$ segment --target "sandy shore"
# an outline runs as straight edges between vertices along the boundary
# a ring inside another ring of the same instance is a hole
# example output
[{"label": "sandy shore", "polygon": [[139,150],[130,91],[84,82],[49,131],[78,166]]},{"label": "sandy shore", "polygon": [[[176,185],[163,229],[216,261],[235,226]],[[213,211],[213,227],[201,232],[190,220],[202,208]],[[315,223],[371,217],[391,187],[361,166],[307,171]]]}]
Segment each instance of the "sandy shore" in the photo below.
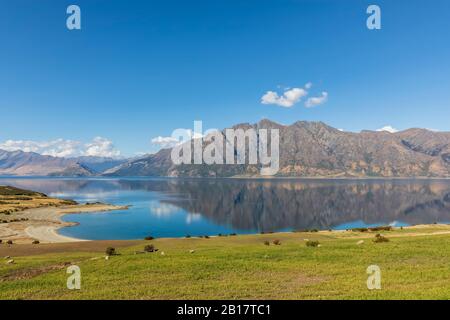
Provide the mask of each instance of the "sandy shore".
[{"label": "sandy shore", "polygon": [[103,212],[107,211],[128,209],[128,206],[117,206],[98,203],[99,204],[73,205],[57,207],[45,207],[30,209],[20,212],[16,212],[12,218],[17,219],[21,219],[21,221],[12,222],[0,224],[0,237],[3,241],[12,240],[17,243],[29,243],[35,239],[42,243],[52,243],[71,242],[86,241],[86,240],[67,237],[58,234],[57,230],[63,227],[75,225],[76,224],[62,221],[61,217],[67,214]]}]

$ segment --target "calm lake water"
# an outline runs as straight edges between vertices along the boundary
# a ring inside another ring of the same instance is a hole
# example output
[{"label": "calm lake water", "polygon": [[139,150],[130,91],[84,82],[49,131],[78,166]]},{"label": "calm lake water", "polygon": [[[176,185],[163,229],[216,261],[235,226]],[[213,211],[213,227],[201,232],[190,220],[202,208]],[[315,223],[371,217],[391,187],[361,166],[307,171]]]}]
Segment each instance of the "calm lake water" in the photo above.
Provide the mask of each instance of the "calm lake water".
[{"label": "calm lake water", "polygon": [[0,183],[46,193],[50,196],[73,199],[80,202],[93,202],[98,201],[121,205],[132,205],[129,210],[102,213],[66,215],[63,220],[78,222],[77,226],[64,228],[59,231],[63,235],[85,239],[141,239],[148,235],[159,237],[175,237],[237,233],[251,233],[300,229],[341,229],[389,224],[399,226],[439,222],[450,223],[450,181],[446,180],[297,180],[279,179],[275,180],[199,179],[144,179],[134,178],[112,179],[1,178]]}]

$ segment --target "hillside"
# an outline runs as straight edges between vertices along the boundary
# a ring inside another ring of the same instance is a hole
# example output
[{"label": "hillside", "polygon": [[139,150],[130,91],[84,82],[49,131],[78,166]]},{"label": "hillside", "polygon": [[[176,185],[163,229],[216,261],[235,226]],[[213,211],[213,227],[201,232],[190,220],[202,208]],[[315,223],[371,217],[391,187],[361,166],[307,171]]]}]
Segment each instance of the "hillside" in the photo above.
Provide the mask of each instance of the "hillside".
[{"label": "hillside", "polygon": [[10,152],[4,150],[0,150],[0,175],[35,176],[44,176],[63,171],[70,167],[73,173],[82,173],[86,171],[80,164],[73,160],[45,155],[42,155],[32,152],[14,151]]},{"label": "hillside", "polygon": [[0,150],[0,175],[29,176],[63,176],[67,177],[71,176],[75,177],[96,175],[121,164],[125,162],[125,159],[116,159],[107,157],[85,156],[70,158],[55,157],[32,152],[14,151],[10,151]]},{"label": "hillside", "polygon": [[[11,214],[15,212],[22,211],[28,209],[49,206],[58,206],[72,204],[76,204],[76,202],[70,200],[66,200],[47,197],[48,196],[42,193],[17,188],[10,186],[0,186],[0,223],[5,224],[11,222]],[[1,230],[4,227],[0,227]]]},{"label": "hillside", "polygon": [[[313,122],[299,121],[287,126],[276,123],[269,120],[263,120],[255,124],[240,124],[233,128],[241,128],[269,129],[278,128],[280,132],[280,168],[276,176],[285,177],[450,177],[450,132],[435,132],[424,129],[411,129],[396,133],[369,131],[364,131],[357,133],[340,131],[321,122]],[[147,157],[126,163],[108,171],[105,175],[114,176],[131,176],[218,177],[249,176],[258,176],[259,167],[254,165],[174,165],[171,160],[169,148]]]},{"label": "hillside", "polygon": [[[167,238],[148,241],[90,241],[71,243],[36,245],[26,244],[0,245],[0,255],[14,258],[14,264],[0,263],[0,299],[181,299],[303,299],[448,299],[450,292],[450,279],[447,272],[450,261],[447,248],[450,244],[450,227],[445,225],[411,227],[382,232],[389,242],[374,243],[378,231],[333,231],[280,233],[180,239]],[[82,290],[68,290],[65,285],[68,277],[67,268],[71,263],[79,266],[82,271]],[[381,268],[382,280],[382,290],[367,290],[367,267],[374,264]],[[105,259],[106,247],[114,247],[118,254]],[[158,252],[142,253],[145,246],[152,244]],[[320,247],[308,247],[306,239],[319,242]],[[104,283],[120,283],[120,290],[115,286]]]}]

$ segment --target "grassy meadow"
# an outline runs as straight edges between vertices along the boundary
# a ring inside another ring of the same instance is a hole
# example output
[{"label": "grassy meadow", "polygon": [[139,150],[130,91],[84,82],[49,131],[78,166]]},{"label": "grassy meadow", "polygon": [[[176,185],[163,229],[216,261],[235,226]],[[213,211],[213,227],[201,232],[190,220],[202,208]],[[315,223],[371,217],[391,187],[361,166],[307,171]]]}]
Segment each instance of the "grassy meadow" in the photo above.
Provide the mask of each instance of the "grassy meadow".
[{"label": "grassy meadow", "polygon": [[[426,226],[382,231],[388,242],[377,243],[373,241],[377,232],[334,232],[329,231],[313,232],[300,232],[202,238],[162,239],[135,241],[116,249],[118,254],[105,259],[105,248],[114,244],[89,242],[80,245],[79,251],[70,243],[70,250],[63,252],[60,244],[57,251],[52,252],[52,244],[30,245],[0,245],[0,254],[12,256],[13,264],[0,260],[0,299],[7,299],[406,299],[450,299],[450,226],[442,225]],[[368,290],[366,268],[372,264],[379,265],[382,273],[382,290]],[[81,270],[81,290],[67,290],[66,283],[68,276],[66,269],[69,264],[77,264]],[[150,244],[157,248],[157,252],[135,254]],[[320,247],[307,247],[305,239],[320,242]],[[274,240],[279,240],[279,245],[272,244]]]}]

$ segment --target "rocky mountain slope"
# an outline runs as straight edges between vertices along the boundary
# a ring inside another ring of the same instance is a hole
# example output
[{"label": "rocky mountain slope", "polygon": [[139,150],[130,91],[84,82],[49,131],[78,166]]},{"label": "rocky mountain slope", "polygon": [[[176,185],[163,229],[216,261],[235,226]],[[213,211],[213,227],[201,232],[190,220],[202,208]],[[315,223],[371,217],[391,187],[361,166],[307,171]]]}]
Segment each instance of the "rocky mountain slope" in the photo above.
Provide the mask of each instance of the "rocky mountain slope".
[{"label": "rocky mountain slope", "polygon": [[0,150],[0,175],[35,176],[89,176],[96,175],[126,162],[126,159],[118,159],[105,157],[87,156],[72,158],[53,157],[32,152],[14,151],[10,151]]},{"label": "rocky mountain slope", "polygon": [[13,151],[11,152],[0,150],[0,175],[14,175],[23,176],[27,175],[32,176],[45,176],[65,171],[67,168],[71,168],[72,173],[78,175],[84,175],[88,173],[85,168],[74,160],[37,154],[33,152]]},{"label": "rocky mountain slope", "polygon": [[90,156],[79,156],[81,157],[69,158],[80,164],[90,171],[97,173],[101,173],[105,171],[120,165],[126,162],[126,159],[120,159],[108,157]]},{"label": "rocky mountain slope", "polygon": [[[321,122],[313,122],[299,121],[287,126],[276,123],[269,120],[263,120],[255,124],[240,124],[233,128],[241,128],[269,129],[278,128],[280,133],[280,167],[276,176],[287,177],[443,177],[450,177],[450,132],[436,132],[423,129],[410,129],[396,133],[369,131],[364,131],[357,133],[340,131]],[[220,177],[243,176],[259,176],[259,165],[174,165],[170,159],[171,149],[164,149],[150,156],[128,162],[106,172],[110,176],[185,176],[192,177],[213,176]]]}]

